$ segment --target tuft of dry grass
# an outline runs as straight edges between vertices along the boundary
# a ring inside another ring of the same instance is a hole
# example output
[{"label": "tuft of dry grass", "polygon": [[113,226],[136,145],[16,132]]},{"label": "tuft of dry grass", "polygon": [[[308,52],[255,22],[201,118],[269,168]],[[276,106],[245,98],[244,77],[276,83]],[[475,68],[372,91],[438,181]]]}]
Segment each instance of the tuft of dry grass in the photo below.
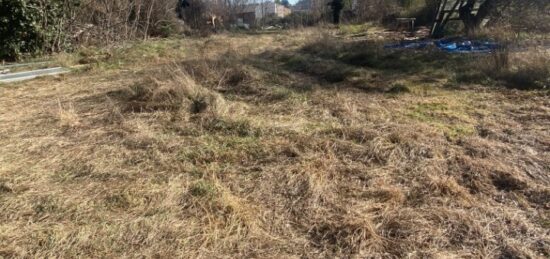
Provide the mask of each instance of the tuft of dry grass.
[{"label": "tuft of dry grass", "polygon": [[488,56],[479,58],[473,65],[479,68],[478,70],[471,70],[463,75],[463,81],[468,82],[485,83],[487,79],[499,82],[510,88],[523,90],[544,89],[548,89],[550,77],[550,54],[545,50],[540,50],[533,48],[528,50],[516,53],[511,52],[508,48],[496,51]]},{"label": "tuft of dry grass", "polygon": [[63,107],[60,100],[58,100],[58,105],[57,118],[61,127],[68,128],[74,128],[79,126],[80,124],[80,119],[72,104],[68,104],[67,107]]},{"label": "tuft of dry grass", "polygon": [[192,114],[205,113],[209,112],[215,114],[224,113],[224,100],[220,95],[205,88],[197,84],[191,77],[183,71],[174,71],[169,76],[163,75],[170,79],[160,79],[164,76],[149,77],[130,87],[130,93],[126,101],[128,106],[127,110],[137,112],[163,110],[177,112],[182,111]]}]

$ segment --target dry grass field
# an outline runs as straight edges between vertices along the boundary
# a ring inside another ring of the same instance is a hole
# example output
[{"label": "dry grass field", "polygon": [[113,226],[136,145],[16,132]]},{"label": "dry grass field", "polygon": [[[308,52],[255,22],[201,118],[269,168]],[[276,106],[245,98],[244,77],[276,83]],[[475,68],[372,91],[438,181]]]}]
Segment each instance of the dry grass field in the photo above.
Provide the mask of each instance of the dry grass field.
[{"label": "dry grass field", "polygon": [[0,86],[0,258],[92,257],[199,258],[544,258],[550,257],[550,100],[548,90],[520,90],[548,83],[548,52],[510,56],[513,67],[505,71],[494,65],[495,56],[449,55],[434,51],[389,51],[382,49],[380,39],[352,40],[325,30],[300,30],[269,34],[220,34],[209,38],[155,40],[104,49],[83,49],[79,53],[57,57],[62,64],[88,64],[71,74]]}]

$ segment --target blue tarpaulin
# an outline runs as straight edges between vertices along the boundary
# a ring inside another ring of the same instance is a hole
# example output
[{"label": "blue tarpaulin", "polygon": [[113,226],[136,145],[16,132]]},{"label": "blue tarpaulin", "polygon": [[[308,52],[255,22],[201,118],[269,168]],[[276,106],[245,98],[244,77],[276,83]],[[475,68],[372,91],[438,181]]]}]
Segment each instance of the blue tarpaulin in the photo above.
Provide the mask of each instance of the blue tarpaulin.
[{"label": "blue tarpaulin", "polygon": [[478,40],[472,40],[461,38],[449,38],[451,39],[433,40],[425,40],[403,41],[397,44],[391,44],[385,45],[385,48],[390,49],[423,49],[429,46],[434,46],[438,48],[443,51],[450,53],[489,53],[500,48],[500,46],[497,42]]},{"label": "blue tarpaulin", "polygon": [[434,44],[440,49],[449,53],[489,53],[501,47],[497,43],[489,41],[472,40],[462,39],[458,39],[446,39],[435,41]]}]

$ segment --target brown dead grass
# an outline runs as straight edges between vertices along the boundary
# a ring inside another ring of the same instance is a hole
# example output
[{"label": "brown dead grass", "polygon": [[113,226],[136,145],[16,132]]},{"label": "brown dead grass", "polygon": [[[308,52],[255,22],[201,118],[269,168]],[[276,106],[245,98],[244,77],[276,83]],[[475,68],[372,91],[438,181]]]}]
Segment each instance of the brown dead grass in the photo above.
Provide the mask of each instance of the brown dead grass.
[{"label": "brown dead grass", "polygon": [[[359,62],[349,52],[343,60],[332,54],[312,52],[305,46],[327,36],[315,31],[293,31],[278,35],[219,35],[199,40],[154,42],[116,51],[90,69],[60,79],[46,78],[0,87],[0,257],[192,257],[345,258],[449,258],[460,257],[545,258],[550,254],[549,219],[550,136],[548,130],[550,104],[546,91],[521,91],[472,85],[448,88],[449,78],[425,79],[433,72],[401,70],[397,65]],[[323,72],[341,66],[346,69],[343,80],[331,81],[316,72],[288,67],[288,55],[324,62]],[[334,51],[351,51],[342,39],[329,44],[343,44]],[[410,91],[386,92],[397,84],[406,86]],[[136,62],[144,48],[150,56]],[[389,62],[393,57],[378,56],[377,61]],[[179,44],[188,48],[184,55]]]}]

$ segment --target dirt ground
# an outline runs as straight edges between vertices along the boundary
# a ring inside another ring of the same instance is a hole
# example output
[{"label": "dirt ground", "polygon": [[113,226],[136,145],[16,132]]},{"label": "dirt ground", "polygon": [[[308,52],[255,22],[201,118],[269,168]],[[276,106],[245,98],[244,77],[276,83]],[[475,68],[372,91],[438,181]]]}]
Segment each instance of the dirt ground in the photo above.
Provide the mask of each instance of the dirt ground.
[{"label": "dirt ground", "polygon": [[455,258],[548,258],[550,254],[550,99],[548,90],[520,90],[507,87],[506,82],[495,80],[460,80],[477,71],[480,57],[462,57],[430,52],[390,52],[380,49],[381,42],[333,37],[333,31],[301,30],[267,34],[223,34],[204,39],[166,39],[102,49],[87,49],[57,58],[65,64],[87,63],[85,67],[67,75],[0,86],[0,257],[92,257],[217,258],[240,257],[263,258]]}]

